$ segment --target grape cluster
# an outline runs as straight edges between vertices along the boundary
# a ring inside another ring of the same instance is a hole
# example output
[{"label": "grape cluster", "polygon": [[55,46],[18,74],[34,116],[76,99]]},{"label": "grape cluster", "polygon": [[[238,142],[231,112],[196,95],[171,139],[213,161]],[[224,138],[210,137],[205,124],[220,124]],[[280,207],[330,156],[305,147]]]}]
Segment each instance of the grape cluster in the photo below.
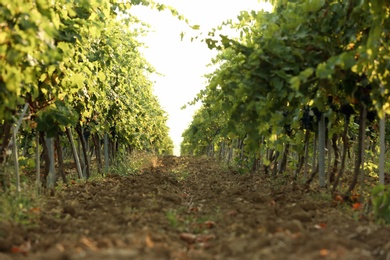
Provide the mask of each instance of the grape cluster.
[{"label": "grape cluster", "polygon": [[301,120],[303,129],[309,130],[313,130],[314,129],[314,125],[319,119],[321,115],[321,113],[316,107],[312,107],[306,106],[305,105],[303,115]]}]

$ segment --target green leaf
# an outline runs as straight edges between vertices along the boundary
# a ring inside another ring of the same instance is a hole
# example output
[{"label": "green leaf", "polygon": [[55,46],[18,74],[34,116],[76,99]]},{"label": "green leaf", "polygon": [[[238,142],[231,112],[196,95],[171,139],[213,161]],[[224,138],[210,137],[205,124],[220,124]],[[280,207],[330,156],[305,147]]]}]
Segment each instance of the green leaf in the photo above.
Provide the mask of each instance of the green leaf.
[{"label": "green leaf", "polygon": [[325,3],[325,1],[323,0],[308,0],[310,1],[305,1],[303,5],[304,11],[309,12],[317,12]]},{"label": "green leaf", "polygon": [[200,29],[200,25],[194,25],[190,27],[194,30],[199,30]]},{"label": "green leaf", "polygon": [[300,73],[300,77],[303,82],[306,82],[309,77],[313,74],[314,70],[313,68],[308,68],[306,69]]},{"label": "green leaf", "polygon": [[78,73],[77,73],[73,75],[72,75],[71,79],[73,84],[74,84],[81,88],[82,87],[84,86],[84,82],[85,78],[82,74]]},{"label": "green leaf", "polygon": [[40,82],[44,82],[48,77],[49,76],[45,73],[41,74],[41,75],[39,79]]},{"label": "green leaf", "polygon": [[296,77],[292,77],[290,80],[290,84],[292,89],[296,91],[298,91],[300,86],[301,81],[299,76],[294,76]]},{"label": "green leaf", "polygon": [[101,71],[99,71],[98,76],[98,77],[101,82],[105,82],[106,80],[106,75]]},{"label": "green leaf", "polygon": [[316,76],[321,79],[330,79],[334,71],[328,68],[326,63],[319,63],[316,70]]}]

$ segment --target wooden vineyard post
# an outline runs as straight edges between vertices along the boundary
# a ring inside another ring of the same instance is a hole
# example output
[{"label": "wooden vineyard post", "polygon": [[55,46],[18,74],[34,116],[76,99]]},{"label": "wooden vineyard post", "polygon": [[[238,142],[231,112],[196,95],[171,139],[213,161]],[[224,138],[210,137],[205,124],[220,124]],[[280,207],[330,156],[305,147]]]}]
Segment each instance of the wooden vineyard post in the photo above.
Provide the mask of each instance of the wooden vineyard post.
[{"label": "wooden vineyard post", "polygon": [[385,158],[385,151],[386,153],[385,146],[385,116],[384,114],[382,118],[380,118],[380,145],[379,164],[379,183],[383,185],[385,184],[384,172]]},{"label": "wooden vineyard post", "polygon": [[332,172],[331,166],[332,152],[331,141],[330,139],[326,137],[327,143],[327,160],[328,158],[327,167],[327,187],[329,190],[330,186],[331,180],[330,181],[331,175],[331,170]]},{"label": "wooden vineyard post", "polygon": [[102,167],[101,150],[101,146],[100,139],[98,134],[94,134],[93,137],[95,149],[96,158],[98,170],[99,173],[102,174]]},{"label": "wooden vineyard post", "polygon": [[306,181],[308,174],[308,162],[309,150],[310,132],[307,128],[306,130],[305,137],[305,143],[304,154],[305,152],[304,159],[304,181]]},{"label": "wooden vineyard post", "polygon": [[[317,149],[318,134],[319,133],[315,132],[313,143],[313,147],[312,164],[312,171],[311,175],[315,174],[316,169],[316,165],[317,151],[318,147]],[[309,179],[311,178],[310,176]]]},{"label": "wooden vineyard post", "polygon": [[104,135],[104,157],[105,167],[105,171],[106,175],[108,173],[109,165],[109,157],[108,150],[109,152],[108,143],[108,135],[106,132]]},{"label": "wooden vineyard post", "polygon": [[323,113],[321,113],[321,116],[319,122],[318,145],[319,155],[318,153],[319,173],[319,183],[320,187],[324,187],[325,185],[325,134],[326,130],[325,121],[325,117]]},{"label": "wooden vineyard post", "polygon": [[[379,137],[380,145],[379,164],[379,174],[378,172],[379,178],[379,183],[383,185],[385,185],[384,171],[385,161],[385,151],[386,153],[385,144],[385,125],[386,115],[384,112],[382,116],[380,119],[380,126],[379,124],[380,130],[379,128],[380,134],[380,139]],[[384,92],[384,87],[382,83],[380,86],[381,90],[381,94],[385,93]]]},{"label": "wooden vineyard post", "polygon": [[35,157],[36,163],[36,183],[37,191],[39,194],[40,190],[41,183],[40,176],[40,160],[39,145],[39,141],[40,141],[39,137],[39,133],[40,132],[36,131],[36,155],[35,153],[36,159]]},{"label": "wooden vineyard post", "polygon": [[15,169],[15,181],[17,194],[19,195],[21,190],[20,185],[19,167],[18,158],[18,153],[16,139],[17,126],[14,126],[13,124],[12,131],[12,145],[14,157]]},{"label": "wooden vineyard post", "polygon": [[55,147],[56,147],[58,163],[58,171],[60,176],[62,177],[63,183],[67,184],[67,181],[65,173],[63,156],[61,144],[60,140],[60,136],[57,134],[54,140]]},{"label": "wooden vineyard post", "polygon": [[70,141],[73,152],[73,154],[77,169],[79,176],[82,179],[84,179],[83,173],[81,167],[79,158],[76,147],[74,143],[74,142],[70,127],[66,129],[68,137]]},{"label": "wooden vineyard post", "polygon": [[46,144],[48,149],[49,163],[49,172],[46,184],[46,188],[49,190],[53,190],[55,185],[56,179],[55,167],[54,148],[54,141],[52,137],[48,138],[47,136],[46,140]]},{"label": "wooden vineyard post", "polygon": [[11,146],[12,144],[12,148],[14,156],[15,170],[15,181],[17,194],[19,195],[20,191],[21,191],[20,184],[19,167],[18,156],[18,152],[16,140],[16,135],[18,131],[22,121],[28,109],[28,103],[26,103],[21,114],[17,123],[17,124],[12,126],[12,140],[10,144],[7,146]]}]

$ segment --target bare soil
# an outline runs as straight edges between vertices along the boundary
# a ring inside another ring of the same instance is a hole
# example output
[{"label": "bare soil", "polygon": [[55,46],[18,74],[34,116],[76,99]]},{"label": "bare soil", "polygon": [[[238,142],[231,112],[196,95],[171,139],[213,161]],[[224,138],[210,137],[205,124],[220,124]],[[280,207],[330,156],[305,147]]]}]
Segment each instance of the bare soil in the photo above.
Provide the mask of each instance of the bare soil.
[{"label": "bare soil", "polygon": [[207,158],[160,157],[158,162],[136,175],[124,176],[109,176],[103,179],[81,183],[74,183],[62,189],[46,199],[43,208],[31,209],[31,214],[37,214],[35,225],[28,227],[0,220],[0,259],[103,259],[290,259],[390,259],[390,227],[376,225],[360,214],[359,209],[354,210],[347,204],[331,199],[327,191],[282,180],[270,180],[259,174],[238,174]]}]

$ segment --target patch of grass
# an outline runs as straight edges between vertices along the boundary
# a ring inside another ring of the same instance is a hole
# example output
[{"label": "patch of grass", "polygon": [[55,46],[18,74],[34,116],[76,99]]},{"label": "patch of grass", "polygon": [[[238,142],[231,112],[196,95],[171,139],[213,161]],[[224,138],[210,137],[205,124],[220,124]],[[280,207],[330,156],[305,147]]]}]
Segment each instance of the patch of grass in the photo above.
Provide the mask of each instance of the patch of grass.
[{"label": "patch of grass", "polygon": [[[168,221],[173,228],[181,232],[187,232],[195,234],[208,233],[208,229],[215,227],[213,226],[215,225],[211,223],[216,223],[220,216],[221,212],[220,208],[218,206],[214,213],[209,213],[205,214],[204,212],[189,212],[187,207],[182,207],[178,209],[170,209],[166,212],[166,216]],[[208,225],[213,225],[212,227]]]},{"label": "patch of grass", "polygon": [[285,188],[291,183],[291,179],[289,175],[283,174],[271,175],[273,174],[267,176],[267,177],[269,181],[270,187],[273,190],[281,190]]},{"label": "patch of grass", "polygon": [[186,170],[180,167],[181,168],[173,169],[171,172],[173,176],[174,176],[176,180],[181,181],[185,180],[189,176],[189,172]]},{"label": "patch of grass", "polygon": [[143,214],[144,215],[146,211],[147,213],[147,208],[141,207],[140,208],[134,207],[126,207],[123,211],[123,216],[124,214],[129,221],[130,221],[134,219],[138,219],[142,218]]},{"label": "patch of grass", "polygon": [[[96,171],[97,172],[93,171],[92,171],[90,176],[88,180],[88,182],[98,182],[104,180],[105,176],[101,174]],[[85,180],[79,179],[74,179],[76,180],[72,180],[76,183],[81,183]]]},{"label": "patch of grass", "polygon": [[109,169],[109,174],[114,174],[122,176],[131,175],[141,174],[145,168],[149,168],[155,165],[157,161],[157,157],[153,154],[142,152],[135,152],[129,155],[118,156],[114,162],[111,165]]},{"label": "patch of grass", "polygon": [[373,209],[372,209],[375,220],[380,224],[390,224],[390,186],[381,185],[377,185],[372,191],[372,201]]},{"label": "patch of grass", "polygon": [[28,227],[35,226],[37,221],[39,217],[40,212],[42,203],[41,202],[41,198],[32,192],[26,191],[19,195],[16,194],[16,191],[11,190],[0,195],[0,219],[2,220],[9,221],[13,223],[22,225]]},{"label": "patch of grass", "polygon": [[333,200],[332,195],[329,191],[326,191],[322,192],[313,192],[309,194],[309,196],[312,200],[317,201],[331,201]]},{"label": "patch of grass", "polygon": [[177,229],[179,226],[179,221],[177,211],[173,209],[169,209],[166,213],[167,220],[168,220],[170,225],[174,228]]}]

